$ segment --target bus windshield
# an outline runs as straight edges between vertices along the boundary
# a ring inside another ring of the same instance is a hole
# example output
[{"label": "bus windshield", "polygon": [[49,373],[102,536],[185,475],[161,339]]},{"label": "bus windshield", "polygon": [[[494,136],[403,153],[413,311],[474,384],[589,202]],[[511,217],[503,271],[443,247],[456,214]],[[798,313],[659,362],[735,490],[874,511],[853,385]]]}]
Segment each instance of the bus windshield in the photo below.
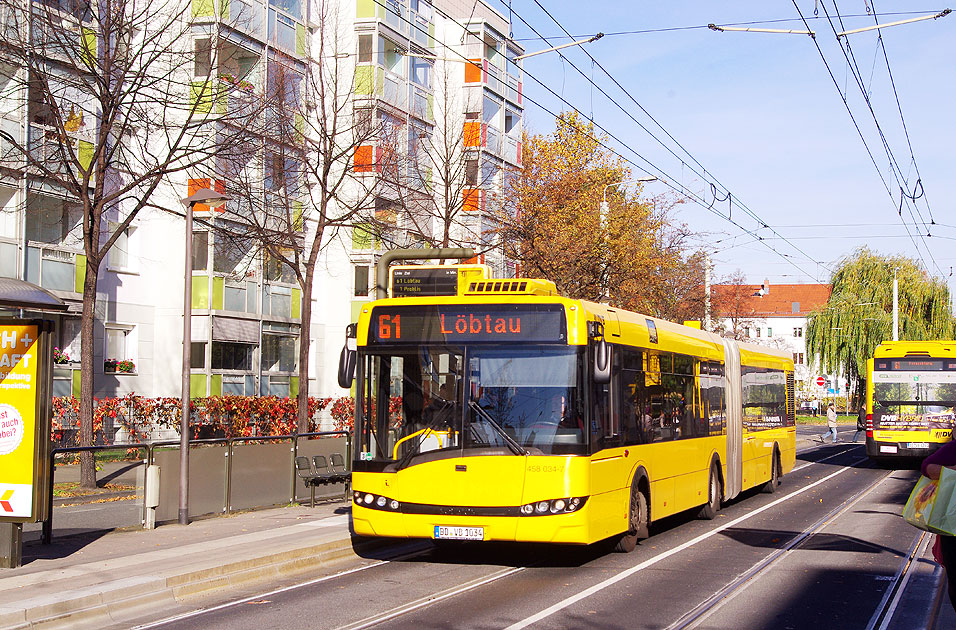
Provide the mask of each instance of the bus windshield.
[{"label": "bus windshield", "polygon": [[954,406],[956,406],[956,383],[946,382],[932,382],[934,373],[920,374],[919,382],[874,382],[873,387],[873,425],[875,429],[905,430],[909,429],[950,428],[954,419]]},{"label": "bus windshield", "polygon": [[367,353],[358,374],[362,393],[358,415],[360,460],[380,463],[398,468],[439,458],[475,455],[569,454],[586,452],[583,391],[584,348],[563,346],[477,345],[469,346],[431,345]]}]

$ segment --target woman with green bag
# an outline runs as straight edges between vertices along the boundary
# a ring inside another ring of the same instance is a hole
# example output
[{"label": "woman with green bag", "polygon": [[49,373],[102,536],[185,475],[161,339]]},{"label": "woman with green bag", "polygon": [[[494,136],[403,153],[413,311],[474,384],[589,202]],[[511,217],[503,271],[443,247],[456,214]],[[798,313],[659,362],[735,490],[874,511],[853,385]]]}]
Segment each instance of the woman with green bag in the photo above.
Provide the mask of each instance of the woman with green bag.
[{"label": "woman with green bag", "polygon": [[[956,536],[950,536],[937,534],[936,542],[933,548],[934,558],[946,569],[948,589],[951,604],[956,610],[956,585],[949,575],[951,568],[956,572]],[[921,467],[922,474],[931,479],[938,480],[943,466],[956,470],[956,441],[950,441],[923,460]]]}]

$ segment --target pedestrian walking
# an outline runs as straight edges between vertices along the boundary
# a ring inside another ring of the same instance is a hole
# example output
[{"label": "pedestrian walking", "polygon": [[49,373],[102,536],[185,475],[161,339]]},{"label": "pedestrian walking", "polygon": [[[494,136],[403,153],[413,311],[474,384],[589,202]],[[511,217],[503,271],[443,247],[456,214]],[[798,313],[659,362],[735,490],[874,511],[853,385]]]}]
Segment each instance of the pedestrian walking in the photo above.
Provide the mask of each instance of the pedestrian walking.
[{"label": "pedestrian walking", "polygon": [[[952,606],[956,609],[956,584],[949,574],[951,570],[956,570],[956,536],[942,535],[937,535],[933,550],[934,558],[942,565],[946,572],[949,597]],[[956,469],[956,441],[949,441],[923,460],[921,467],[922,474],[931,479],[938,479],[943,466]]]},{"label": "pedestrian walking", "polygon": [[853,437],[852,441],[857,443],[858,438],[861,433],[865,432],[866,428],[866,410],[865,406],[861,405],[858,415],[857,422],[856,431]]},{"label": "pedestrian walking", "polygon": [[831,402],[827,408],[826,414],[827,418],[827,431],[818,437],[816,441],[823,443],[828,435],[832,433],[832,443],[838,443],[837,430],[837,416],[833,405]]}]

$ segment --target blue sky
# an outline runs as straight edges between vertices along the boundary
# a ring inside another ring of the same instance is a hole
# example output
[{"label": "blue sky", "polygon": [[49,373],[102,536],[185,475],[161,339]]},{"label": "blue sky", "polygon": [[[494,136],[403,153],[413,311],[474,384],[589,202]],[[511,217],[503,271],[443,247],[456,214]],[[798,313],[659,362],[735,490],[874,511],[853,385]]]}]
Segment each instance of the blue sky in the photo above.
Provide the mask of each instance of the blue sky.
[{"label": "blue sky", "polygon": [[[575,37],[604,32],[607,36],[584,47],[627,93],[577,48],[545,54],[525,60],[526,129],[535,134],[552,130],[552,113],[575,108],[617,137],[608,142],[636,165],[669,182],[646,184],[646,194],[685,192],[704,201],[682,204],[676,216],[702,235],[701,244],[712,250],[717,278],[740,269],[751,283],[828,282],[833,265],[863,244],[887,255],[903,254],[920,261],[932,275],[943,277],[956,289],[951,270],[956,264],[956,184],[953,155],[956,121],[952,115],[956,15],[846,36],[872,107],[899,170],[895,174],[872,116],[834,32],[940,13],[945,7],[884,0],[798,0],[794,2],[544,2],[540,3]],[[514,35],[529,52],[570,41],[535,0],[511,0]],[[797,6],[817,36],[709,31],[707,24],[805,30]],[[570,64],[576,65],[666,146],[662,145],[583,78]],[[729,202],[716,202],[709,211],[711,182],[717,184],[719,197],[729,192],[742,205],[734,205],[727,221]],[[925,195],[905,204],[900,217],[900,182],[913,193],[920,179]],[[509,16],[508,0],[489,0],[496,9]],[[564,97],[570,106],[548,92],[539,81]],[[531,27],[550,39],[550,44],[536,38]],[[891,85],[880,34],[895,88]],[[770,227],[765,229],[745,208]]]}]

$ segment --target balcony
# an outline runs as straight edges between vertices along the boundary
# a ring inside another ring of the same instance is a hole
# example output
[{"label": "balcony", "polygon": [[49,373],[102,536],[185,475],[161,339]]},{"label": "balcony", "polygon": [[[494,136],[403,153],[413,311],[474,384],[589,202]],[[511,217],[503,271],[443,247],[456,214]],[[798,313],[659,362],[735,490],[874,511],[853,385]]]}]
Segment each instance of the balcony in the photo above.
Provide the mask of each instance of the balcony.
[{"label": "balcony", "polygon": [[384,3],[384,9],[380,8],[379,11],[384,13],[383,17],[380,12],[380,17],[384,18],[385,23],[392,27],[396,31],[408,37],[409,31],[408,10],[401,4],[393,0],[386,0]]},{"label": "balcony", "polygon": [[378,69],[384,73],[383,91],[379,95],[388,103],[404,111],[408,111],[408,92],[405,88],[406,84],[405,78],[398,74],[389,71],[382,68]]},{"label": "balcony", "polygon": [[259,39],[263,38],[264,30],[262,17],[264,12],[263,3],[252,0],[231,0],[227,3],[223,3],[223,20],[233,28],[251,35]]},{"label": "balcony", "polygon": [[487,150],[495,154],[499,154],[502,150],[501,143],[502,135],[500,130],[490,125],[486,125],[485,135],[486,137],[486,143],[485,145]]},{"label": "balcony", "polygon": [[519,153],[520,138],[513,137],[505,135],[503,139],[502,153],[502,157],[508,162],[516,164],[520,164]]}]

